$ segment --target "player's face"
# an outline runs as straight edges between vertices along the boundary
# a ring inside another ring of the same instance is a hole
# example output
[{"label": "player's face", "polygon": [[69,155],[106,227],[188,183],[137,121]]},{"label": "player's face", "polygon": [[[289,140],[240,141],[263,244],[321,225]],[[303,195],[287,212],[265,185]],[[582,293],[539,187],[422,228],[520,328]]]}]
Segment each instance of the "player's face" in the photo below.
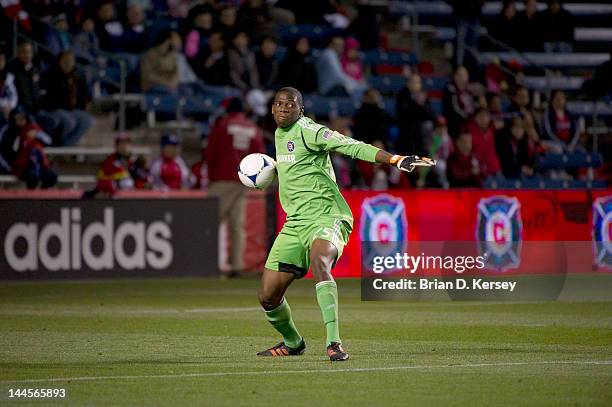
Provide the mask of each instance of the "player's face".
[{"label": "player's face", "polygon": [[280,92],[276,94],[272,108],[272,113],[277,126],[283,128],[289,126],[299,119],[303,112],[303,108],[299,103],[296,95],[288,92]]}]

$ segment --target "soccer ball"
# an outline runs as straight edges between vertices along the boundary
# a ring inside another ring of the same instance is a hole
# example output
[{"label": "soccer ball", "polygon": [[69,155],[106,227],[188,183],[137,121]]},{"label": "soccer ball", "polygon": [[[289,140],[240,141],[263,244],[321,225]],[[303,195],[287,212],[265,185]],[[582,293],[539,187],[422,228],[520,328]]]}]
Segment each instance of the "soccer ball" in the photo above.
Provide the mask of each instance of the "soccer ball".
[{"label": "soccer ball", "polygon": [[239,178],[244,185],[251,188],[264,189],[270,185],[274,181],[276,173],[276,163],[274,159],[264,154],[259,153],[256,153],[245,156],[240,163],[238,173]]}]

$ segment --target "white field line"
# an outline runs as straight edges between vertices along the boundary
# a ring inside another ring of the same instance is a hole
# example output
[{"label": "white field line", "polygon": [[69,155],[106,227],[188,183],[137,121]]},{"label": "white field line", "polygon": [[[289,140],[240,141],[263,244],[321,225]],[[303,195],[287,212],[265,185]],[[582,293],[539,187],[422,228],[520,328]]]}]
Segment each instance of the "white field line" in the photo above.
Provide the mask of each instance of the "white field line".
[{"label": "white field line", "polygon": [[131,309],[124,307],[117,307],[116,309],[111,306],[109,307],[100,307],[64,309],[52,310],[54,309],[41,310],[19,309],[0,309],[0,315],[11,316],[18,316],[23,315],[27,316],[48,315],[90,315],[94,314],[109,315],[154,315],[177,314],[224,313],[250,312],[261,311],[261,307],[209,307],[197,308],[175,309]]},{"label": "white field line", "polygon": [[146,375],[89,376],[65,377],[38,379],[6,380],[1,380],[0,384],[19,383],[39,383],[73,381],[89,381],[122,380],[157,379],[180,378],[214,377],[235,376],[254,376],[280,374],[337,373],[413,370],[468,368],[493,367],[531,366],[542,365],[612,365],[612,360],[572,361],[560,361],[520,362],[471,363],[465,364],[427,365],[417,365],[361,368],[325,369],[285,370],[245,371],[188,373],[178,374]]}]

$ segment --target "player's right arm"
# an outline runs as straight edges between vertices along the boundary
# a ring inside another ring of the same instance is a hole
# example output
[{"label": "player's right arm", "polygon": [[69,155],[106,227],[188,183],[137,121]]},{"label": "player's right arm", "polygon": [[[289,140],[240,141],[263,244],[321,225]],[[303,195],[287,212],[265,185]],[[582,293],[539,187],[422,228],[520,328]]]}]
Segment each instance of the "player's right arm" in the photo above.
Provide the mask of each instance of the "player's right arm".
[{"label": "player's right arm", "polygon": [[421,157],[414,155],[403,156],[401,155],[395,155],[371,145],[341,134],[337,131],[333,131],[325,127],[321,127],[314,135],[312,142],[319,151],[337,152],[360,160],[387,164],[395,166],[402,171],[409,172],[413,171],[416,166],[432,166],[436,164],[435,160],[425,157]]}]

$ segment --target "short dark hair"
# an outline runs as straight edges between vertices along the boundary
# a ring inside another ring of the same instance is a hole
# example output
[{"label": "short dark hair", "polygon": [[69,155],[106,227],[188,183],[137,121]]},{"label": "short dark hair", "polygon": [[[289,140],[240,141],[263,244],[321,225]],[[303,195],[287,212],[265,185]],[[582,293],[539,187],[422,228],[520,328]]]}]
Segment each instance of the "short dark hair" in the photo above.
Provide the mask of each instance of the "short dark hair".
[{"label": "short dark hair", "polygon": [[299,105],[302,107],[304,106],[302,93],[300,91],[293,87],[283,87],[277,91],[277,95],[279,93],[289,93],[294,95]]}]

